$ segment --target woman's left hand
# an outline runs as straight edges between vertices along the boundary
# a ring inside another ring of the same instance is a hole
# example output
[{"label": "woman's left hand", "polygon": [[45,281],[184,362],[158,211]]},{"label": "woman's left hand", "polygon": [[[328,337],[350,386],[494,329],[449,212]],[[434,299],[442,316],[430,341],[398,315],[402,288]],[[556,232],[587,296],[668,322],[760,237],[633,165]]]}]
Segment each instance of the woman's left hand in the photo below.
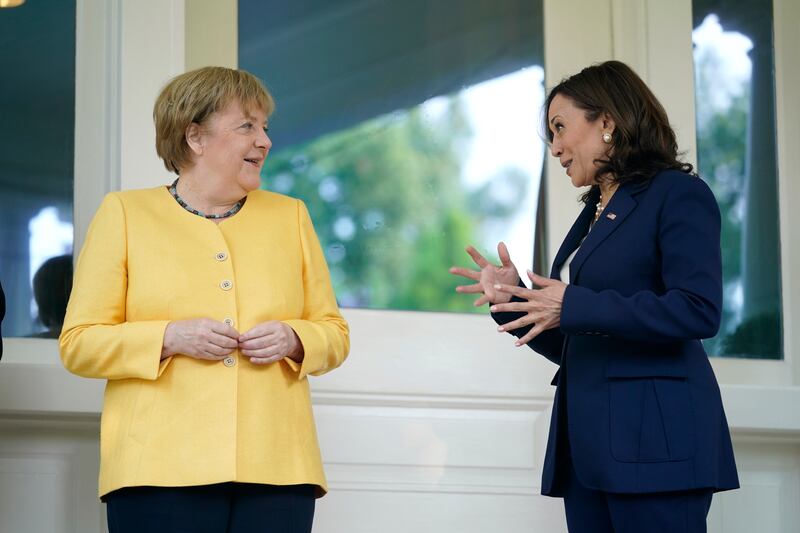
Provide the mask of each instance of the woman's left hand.
[{"label": "woman's left hand", "polygon": [[510,331],[529,325],[533,325],[529,332],[515,342],[516,347],[526,344],[546,330],[559,327],[563,299],[567,284],[560,281],[540,276],[528,270],[527,275],[534,285],[541,287],[537,289],[529,289],[517,286],[500,284],[494,286],[495,290],[513,295],[525,300],[524,302],[511,302],[492,305],[490,309],[494,312],[522,312],[527,313],[518,319],[498,327],[498,332]]},{"label": "woman's left hand", "polygon": [[304,352],[301,341],[293,329],[285,323],[278,321],[268,321],[257,325],[239,336],[239,344],[240,354],[250,358],[251,363],[262,365],[277,362],[287,357],[298,363],[303,362]]}]

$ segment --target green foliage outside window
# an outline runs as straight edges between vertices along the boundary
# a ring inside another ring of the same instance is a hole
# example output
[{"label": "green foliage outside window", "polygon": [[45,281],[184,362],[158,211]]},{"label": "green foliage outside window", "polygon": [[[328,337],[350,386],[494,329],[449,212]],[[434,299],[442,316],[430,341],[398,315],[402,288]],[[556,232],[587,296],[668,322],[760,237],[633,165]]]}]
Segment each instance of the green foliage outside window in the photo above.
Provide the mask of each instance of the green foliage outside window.
[{"label": "green foliage outside window", "polygon": [[[723,305],[721,326],[717,336],[704,342],[710,355],[732,357],[778,359],[782,358],[780,301],[775,301],[773,308],[758,312],[746,308],[744,293],[748,282],[743,269],[745,232],[746,226],[756,224],[765,239],[778,242],[777,236],[756,217],[748,217],[747,210],[748,179],[751,187],[765,187],[765,180],[777,179],[768,173],[752,171],[749,177],[746,162],[753,141],[748,130],[751,124],[752,102],[752,74],[736,83],[724,76],[723,54],[728,53],[722,44],[717,48],[704,48],[701,52],[695,51],[695,84],[697,107],[697,143],[698,173],[712,188],[720,207],[723,274]],[[761,131],[761,135],[774,135],[774,131]],[[777,198],[773,198],[775,205],[772,211],[777,213]],[[775,274],[779,276],[778,264],[774,264]],[[741,59],[750,63],[750,59],[743,55]],[[760,164],[754,164],[753,168],[760,169]]]},{"label": "green foliage outside window", "polygon": [[300,198],[307,204],[327,258],[337,296],[342,306],[390,309],[474,312],[471,300],[453,292],[458,280],[447,271],[454,264],[469,265],[464,249],[467,244],[482,242],[481,225],[484,221],[506,217],[515,212],[517,200],[527,194],[529,178],[512,167],[491,181],[504,183],[511,193],[499,199],[492,197],[483,187],[469,192],[460,182],[465,154],[469,149],[471,128],[459,95],[448,96],[445,109],[433,116],[425,111],[424,105],[375,118],[345,130],[328,134],[301,145],[273,149],[267,161],[263,180],[264,188]]}]

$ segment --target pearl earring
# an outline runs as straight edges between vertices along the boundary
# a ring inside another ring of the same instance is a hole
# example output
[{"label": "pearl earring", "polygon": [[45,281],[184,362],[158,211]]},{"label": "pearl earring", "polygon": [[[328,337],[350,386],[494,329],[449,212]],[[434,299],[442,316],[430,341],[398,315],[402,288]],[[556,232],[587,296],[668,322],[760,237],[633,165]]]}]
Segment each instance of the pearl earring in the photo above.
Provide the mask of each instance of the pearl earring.
[{"label": "pearl earring", "polygon": [[607,132],[604,132],[602,135],[602,139],[604,143],[608,144],[612,141],[612,137],[611,133]]}]

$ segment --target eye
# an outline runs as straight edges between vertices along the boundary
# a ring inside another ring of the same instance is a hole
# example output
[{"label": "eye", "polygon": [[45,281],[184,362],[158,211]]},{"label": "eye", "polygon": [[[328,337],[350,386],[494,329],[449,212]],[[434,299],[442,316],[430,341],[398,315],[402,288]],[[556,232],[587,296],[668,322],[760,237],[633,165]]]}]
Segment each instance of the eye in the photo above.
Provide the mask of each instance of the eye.
[{"label": "eye", "polygon": [[560,122],[556,122],[554,125],[554,128],[556,132],[560,132],[563,128],[564,127]]},{"label": "eye", "polygon": [[267,126],[265,126],[262,128],[265,134],[268,134],[269,130],[269,127]]},{"label": "eye", "polygon": [[250,122],[246,122],[240,126],[240,128],[249,130],[253,128],[253,124]]}]

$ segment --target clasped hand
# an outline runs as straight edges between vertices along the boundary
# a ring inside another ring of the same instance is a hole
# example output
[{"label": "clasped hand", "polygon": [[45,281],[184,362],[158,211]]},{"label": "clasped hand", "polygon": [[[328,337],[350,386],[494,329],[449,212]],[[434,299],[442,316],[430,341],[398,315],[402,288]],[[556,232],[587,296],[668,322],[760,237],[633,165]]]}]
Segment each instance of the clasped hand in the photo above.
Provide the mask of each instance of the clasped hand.
[{"label": "clasped hand", "polygon": [[[515,342],[516,347],[526,344],[546,330],[559,327],[563,299],[567,284],[560,281],[540,276],[530,271],[526,272],[535,288],[530,289],[519,286],[520,277],[516,268],[512,263],[506,245],[500,242],[497,249],[501,264],[497,266],[490,263],[473,247],[469,246],[466,250],[480,270],[476,270],[460,267],[452,267],[449,272],[477,282],[456,287],[457,292],[467,294],[481,294],[473,305],[478,306],[491,302],[490,311],[495,312],[521,312],[525,315],[498,327],[498,332],[511,331],[527,326],[532,326],[530,330]],[[523,301],[512,301],[512,296],[516,296]]]},{"label": "clasped hand", "polygon": [[221,360],[238,348],[243,356],[249,357],[253,364],[269,364],[288,357],[297,362],[301,362],[303,358],[303,349],[302,344],[293,329],[283,322],[271,321],[260,323],[241,335],[231,325],[205,318],[169,322],[165,331],[161,359],[180,353],[198,359]]}]

